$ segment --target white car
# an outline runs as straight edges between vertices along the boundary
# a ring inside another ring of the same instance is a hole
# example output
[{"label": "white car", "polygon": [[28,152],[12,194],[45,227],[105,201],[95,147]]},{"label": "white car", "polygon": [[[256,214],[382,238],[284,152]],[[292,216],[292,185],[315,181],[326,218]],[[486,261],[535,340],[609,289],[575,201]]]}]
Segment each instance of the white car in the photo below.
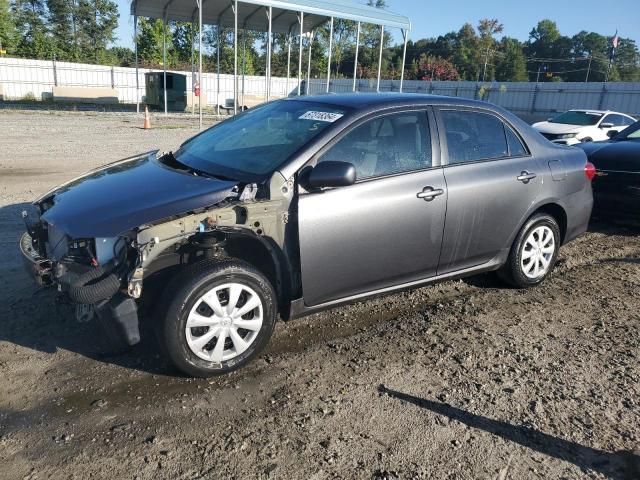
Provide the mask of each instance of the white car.
[{"label": "white car", "polygon": [[565,145],[575,145],[584,142],[609,140],[609,132],[614,131],[619,132],[635,122],[634,118],[622,113],[608,111],[588,110],[570,110],[550,119],[545,122],[539,122],[532,126],[553,143]]}]

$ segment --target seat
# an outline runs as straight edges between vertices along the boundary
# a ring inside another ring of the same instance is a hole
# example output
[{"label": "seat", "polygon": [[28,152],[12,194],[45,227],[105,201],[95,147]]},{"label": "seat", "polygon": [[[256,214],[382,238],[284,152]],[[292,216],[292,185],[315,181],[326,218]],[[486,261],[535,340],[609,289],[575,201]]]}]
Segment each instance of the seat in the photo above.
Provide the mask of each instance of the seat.
[{"label": "seat", "polygon": [[376,175],[385,175],[398,172],[405,172],[419,169],[424,167],[422,151],[423,149],[420,131],[419,124],[414,122],[406,123],[400,123],[396,122],[393,126],[394,134],[389,143],[385,143],[385,147],[380,154],[380,158],[376,167]]}]

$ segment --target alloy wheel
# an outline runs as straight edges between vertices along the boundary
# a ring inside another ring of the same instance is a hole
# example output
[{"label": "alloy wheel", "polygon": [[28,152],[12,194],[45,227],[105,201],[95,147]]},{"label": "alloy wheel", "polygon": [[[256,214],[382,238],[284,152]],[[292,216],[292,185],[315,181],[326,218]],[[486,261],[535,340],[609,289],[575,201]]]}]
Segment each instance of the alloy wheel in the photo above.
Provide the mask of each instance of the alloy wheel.
[{"label": "alloy wheel", "polygon": [[523,245],[521,255],[521,267],[522,271],[527,278],[534,280],[538,279],[546,275],[550,268],[555,253],[556,247],[555,236],[551,228],[544,226],[540,226],[531,231]]}]

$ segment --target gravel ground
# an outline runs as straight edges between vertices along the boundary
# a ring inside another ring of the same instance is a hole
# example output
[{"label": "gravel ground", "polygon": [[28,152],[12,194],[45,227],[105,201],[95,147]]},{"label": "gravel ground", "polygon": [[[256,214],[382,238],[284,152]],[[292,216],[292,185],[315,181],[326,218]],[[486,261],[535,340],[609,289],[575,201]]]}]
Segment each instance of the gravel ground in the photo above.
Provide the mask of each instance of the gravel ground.
[{"label": "gravel ground", "polygon": [[507,289],[489,275],[390,296],[279,325],[271,344],[262,357],[239,372],[212,381],[181,378],[162,361],[151,339],[120,356],[102,354],[93,324],[76,324],[69,306],[57,303],[53,292],[37,290],[22,271],[16,248],[21,229],[19,212],[38,194],[95,166],[153,148],[172,149],[196,132],[195,124],[183,119],[153,119],[158,129],[141,131],[142,118],[131,115],[30,114],[1,112],[0,117],[3,151],[0,163],[0,276],[4,285],[0,297],[0,478],[133,478],[194,479],[198,478],[553,479],[640,479],[640,232],[595,222],[589,233],[563,249],[557,270],[543,286],[526,292]]}]

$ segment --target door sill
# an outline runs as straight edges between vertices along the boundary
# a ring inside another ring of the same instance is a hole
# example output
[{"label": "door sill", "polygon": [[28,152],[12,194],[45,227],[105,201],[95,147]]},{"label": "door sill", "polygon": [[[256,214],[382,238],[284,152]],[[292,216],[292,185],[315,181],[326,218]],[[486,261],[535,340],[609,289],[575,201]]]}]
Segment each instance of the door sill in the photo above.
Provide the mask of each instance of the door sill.
[{"label": "door sill", "polygon": [[500,254],[490,261],[482,265],[460,270],[415,281],[364,293],[312,306],[306,305],[303,298],[292,301],[290,311],[290,319],[298,318],[334,308],[340,306],[353,303],[372,298],[414,289],[449,280],[457,279],[497,270],[503,264],[503,259]]}]

